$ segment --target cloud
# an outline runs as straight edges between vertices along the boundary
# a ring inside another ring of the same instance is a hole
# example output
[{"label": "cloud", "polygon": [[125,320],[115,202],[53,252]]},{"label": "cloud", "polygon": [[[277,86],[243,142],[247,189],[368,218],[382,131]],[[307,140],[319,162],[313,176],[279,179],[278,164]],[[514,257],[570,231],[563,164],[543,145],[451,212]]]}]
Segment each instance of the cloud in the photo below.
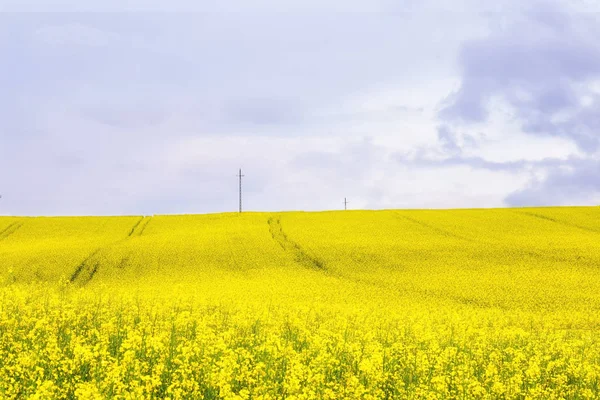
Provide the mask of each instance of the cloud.
[{"label": "cloud", "polygon": [[56,46],[63,45],[74,45],[85,46],[102,47],[110,45],[110,43],[115,42],[119,39],[119,35],[86,25],[79,23],[70,23],[63,25],[51,25],[41,27],[34,32],[35,39],[48,44]]},{"label": "cloud", "polygon": [[452,154],[459,154],[462,150],[461,146],[458,144],[456,135],[447,125],[443,125],[438,128],[438,141],[445,152]]},{"label": "cloud", "polygon": [[343,11],[348,12],[374,12],[379,11],[385,2],[376,1],[368,2],[357,0],[347,0],[343,2],[336,0],[315,0],[293,1],[288,2],[284,5],[275,0],[254,0],[250,2],[238,0],[223,2],[215,2],[184,0],[173,0],[167,3],[159,0],[129,0],[125,2],[118,0],[88,1],[67,0],[1,0],[0,5],[0,11],[26,12],[200,12],[250,12],[254,11],[285,12],[308,12],[312,11],[329,12]]},{"label": "cloud", "polygon": [[531,173],[557,167],[574,160],[579,160],[579,158],[568,158],[546,157],[539,159],[528,160],[524,159],[499,161],[487,159],[483,157],[475,155],[470,155],[463,152],[463,147],[458,145],[454,134],[442,129],[442,133],[448,133],[451,139],[443,136],[439,141],[439,147],[432,146],[419,148],[415,150],[407,152],[396,152],[392,157],[398,162],[403,165],[411,166],[417,168],[429,168],[443,170],[449,167],[466,167],[473,170],[484,170],[492,172],[503,172],[515,174]]},{"label": "cloud", "polygon": [[546,176],[540,179],[533,179],[523,188],[508,195],[505,201],[509,206],[538,206],[561,205],[585,205],[596,204],[600,199],[600,177],[597,173],[600,169],[600,161],[596,159],[576,159],[556,165],[548,169]]},{"label": "cloud", "polygon": [[[526,8],[528,3],[511,0],[501,0],[493,2],[484,2],[472,0],[376,0],[367,2],[362,0],[316,0],[288,1],[284,3],[276,0],[255,0],[251,1],[237,0],[231,0],[224,2],[212,1],[174,0],[167,2],[156,0],[130,0],[126,1],[118,0],[89,1],[67,0],[1,0],[0,5],[0,11],[37,12],[201,12],[277,12],[281,13],[316,12],[348,12],[361,13],[388,12],[392,13],[407,12],[426,12],[463,13],[467,12],[480,13],[508,13],[521,12]],[[572,1],[570,9],[581,12],[596,12],[600,10],[600,6],[595,1]]]},{"label": "cloud", "polygon": [[400,154],[395,159],[402,164],[421,168],[423,167],[443,169],[446,167],[457,166],[464,166],[472,169],[476,169],[492,171],[521,172],[528,167],[537,164],[522,160],[518,161],[499,162],[487,160],[481,157],[467,157],[458,155],[439,159],[424,157],[425,156],[411,157]]},{"label": "cloud", "polygon": [[459,57],[462,73],[462,81],[459,89],[447,98],[439,114],[441,120],[460,124],[481,123],[489,120],[490,105],[491,99],[500,99],[509,105],[514,116],[520,123],[523,132],[535,135],[547,135],[568,138],[576,143],[582,151],[595,152],[600,144],[599,124],[596,115],[597,101],[592,105],[581,105],[582,95],[596,95],[585,85],[600,78],[600,45],[592,38],[600,34],[600,25],[594,14],[570,13],[555,6],[548,9],[539,3],[523,16],[514,20],[506,27],[493,32],[486,38],[467,42],[462,48]]},{"label": "cloud", "polygon": [[302,112],[308,108],[299,102],[289,98],[278,98],[274,97],[268,98],[251,98],[234,98],[226,100],[222,107],[221,115],[224,120],[235,124],[268,125],[292,125],[302,123]]},{"label": "cloud", "polygon": [[[528,177],[525,185],[507,195],[504,201],[507,205],[535,205],[594,204],[600,195],[594,169],[598,167],[597,155],[600,148],[600,119],[597,112],[600,106],[600,45],[592,38],[600,34],[597,14],[577,12],[570,5],[553,2],[536,2],[525,13],[507,14],[503,22],[492,18],[492,29],[487,37],[466,41],[462,46],[458,56],[461,73],[461,82],[458,88],[442,101],[438,113],[438,146],[414,153],[399,154],[398,161],[412,165],[442,169],[459,165],[474,169],[502,172]],[[545,138],[566,139],[577,146],[577,150],[567,155],[535,157],[531,159],[511,159],[491,160],[482,153],[498,154],[487,149],[494,143],[499,146],[510,137],[519,137],[513,152],[523,152],[518,142],[526,143],[524,134],[539,140]],[[492,130],[500,122],[510,131],[495,134],[495,142],[486,137],[472,137],[471,148],[463,144],[461,132],[469,132],[475,129]]]},{"label": "cloud", "polygon": [[[596,142],[591,133],[598,99],[587,81],[595,76],[594,37],[587,37],[577,15],[530,13],[522,20],[508,13],[513,25],[499,29],[486,23],[500,20],[498,13],[480,14],[482,7],[476,1],[444,2],[295,2],[288,10],[267,0],[247,3],[214,4],[210,11],[195,13],[0,13],[0,49],[9,61],[0,77],[0,179],[4,195],[1,211],[16,214],[106,214],[235,211],[237,204],[236,169],[244,168],[247,208],[261,210],[342,208],[342,198],[348,197],[353,208],[501,206],[506,195],[525,187],[530,178],[555,167],[541,160],[566,160],[574,147],[566,139],[588,148]],[[100,9],[118,9],[124,2],[21,1],[0,4],[9,8],[39,9],[44,7]],[[500,97],[509,105],[526,137],[496,122],[490,101]],[[151,7],[210,7],[205,3],[126,2],[129,8]],[[544,74],[518,63],[519,58],[533,64],[561,59]],[[438,114],[435,105],[459,83],[461,88],[447,99],[446,110]],[[558,31],[566,32],[558,47],[552,47]],[[574,51],[563,48],[570,39],[577,39]],[[456,13],[423,12],[438,7]],[[420,11],[404,14],[406,7]],[[491,8],[512,3],[506,0]]]}]

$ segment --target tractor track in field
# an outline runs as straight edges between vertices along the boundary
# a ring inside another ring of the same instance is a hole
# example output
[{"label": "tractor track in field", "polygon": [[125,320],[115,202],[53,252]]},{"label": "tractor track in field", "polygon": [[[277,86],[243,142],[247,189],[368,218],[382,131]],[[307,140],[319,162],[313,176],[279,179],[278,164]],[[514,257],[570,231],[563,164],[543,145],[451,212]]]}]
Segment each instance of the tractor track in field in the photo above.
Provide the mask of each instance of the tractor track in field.
[{"label": "tractor track in field", "polygon": [[150,222],[152,218],[151,216],[148,217],[144,216],[137,221],[131,229],[128,235],[128,239],[130,237],[137,237],[142,236],[143,233],[147,226]]},{"label": "tractor track in field", "polygon": [[4,230],[0,231],[0,241],[6,239],[12,235],[17,231],[23,226],[23,222],[14,222],[4,229]]},{"label": "tractor track in field", "polygon": [[400,213],[396,213],[397,216],[410,222],[419,225],[435,232],[443,236],[450,237],[461,240],[470,242],[474,242],[474,240],[470,238],[462,236],[452,232],[435,226],[414,218],[405,215]]},{"label": "tractor track in field", "polygon": [[[70,282],[73,283],[78,279],[80,275],[84,270],[89,265],[91,260],[99,253],[105,248],[98,248],[93,252],[84,260],[78,265],[73,273],[70,278]],[[85,283],[89,282],[97,270],[97,266],[92,267],[93,274],[90,273],[90,277],[85,282]]]},{"label": "tractor track in field", "polygon": [[324,261],[307,253],[300,245],[289,238],[283,230],[280,220],[280,217],[270,217],[268,220],[269,229],[273,239],[280,245],[284,252],[290,253],[294,258],[297,263],[306,267],[322,271],[327,271],[326,265]]},{"label": "tractor track in field", "polygon": [[152,219],[152,217],[142,217],[135,225],[132,229],[129,235],[129,237],[139,237],[141,236]]},{"label": "tractor track in field", "polygon": [[[372,289],[379,291],[388,292],[394,294],[406,289],[401,287],[383,282],[358,276],[353,277],[341,274],[328,270],[324,262],[310,255],[298,244],[288,237],[282,227],[280,219],[277,215],[268,219],[268,223],[272,237],[280,246],[285,251],[293,254],[296,262],[312,269],[317,269],[325,272],[329,275],[336,278],[353,284],[364,285]],[[438,292],[432,289],[412,287],[407,292],[430,297],[445,299],[454,303],[475,308],[485,309],[494,308],[504,309],[508,306],[501,304],[494,304],[485,300],[451,293]],[[467,238],[439,229],[449,236],[453,236],[459,239],[473,242],[474,240]],[[423,226],[437,231],[439,230],[429,225],[423,222]],[[414,220],[410,221],[421,225],[421,221]]]},{"label": "tractor track in field", "polygon": [[134,225],[128,235],[128,237],[131,237],[135,232],[137,228],[144,219],[144,217],[141,217]]},{"label": "tractor track in field", "polygon": [[559,220],[554,218],[528,211],[516,210],[511,210],[514,212],[522,215],[526,215],[531,217],[540,219],[552,222],[561,225],[579,229],[589,232],[600,233],[600,230],[564,221]]},{"label": "tractor track in field", "polygon": [[[117,245],[132,239],[134,237],[140,237],[143,233],[152,218],[153,217],[141,217],[133,226],[128,234],[125,238],[120,239],[105,246],[98,248],[85,258],[75,269],[70,278],[70,283],[78,283],[84,285],[90,282],[98,271],[101,264],[96,258],[100,253],[104,252]],[[117,266],[120,269],[124,269],[129,262],[129,257],[123,257]]]}]

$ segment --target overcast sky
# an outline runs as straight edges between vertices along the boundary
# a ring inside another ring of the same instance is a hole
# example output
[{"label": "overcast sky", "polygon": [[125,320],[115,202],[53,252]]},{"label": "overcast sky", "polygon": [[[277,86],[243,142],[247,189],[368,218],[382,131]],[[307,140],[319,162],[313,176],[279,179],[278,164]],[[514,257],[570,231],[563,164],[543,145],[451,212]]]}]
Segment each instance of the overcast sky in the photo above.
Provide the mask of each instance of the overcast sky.
[{"label": "overcast sky", "polygon": [[478,1],[405,1],[249,0],[234,2],[111,0],[0,0],[0,194],[0,214],[43,215],[201,213],[237,210],[237,168],[243,168],[246,210],[318,210],[343,208],[344,196],[349,199],[349,208],[458,208],[551,205],[591,205],[600,203],[600,6],[588,1],[541,2],[496,1],[485,7]]}]

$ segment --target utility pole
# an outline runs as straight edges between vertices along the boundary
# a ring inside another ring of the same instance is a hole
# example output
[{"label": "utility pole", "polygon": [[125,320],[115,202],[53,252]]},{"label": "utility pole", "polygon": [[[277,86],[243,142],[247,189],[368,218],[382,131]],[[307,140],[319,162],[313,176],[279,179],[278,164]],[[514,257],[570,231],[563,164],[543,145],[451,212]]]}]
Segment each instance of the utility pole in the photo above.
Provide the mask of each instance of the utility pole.
[{"label": "utility pole", "polygon": [[348,203],[346,198],[344,198],[344,206],[345,208],[343,209],[347,210],[347,203]]},{"label": "utility pole", "polygon": [[245,177],[242,174],[241,167],[239,170],[239,174],[237,175],[239,179],[239,213],[243,212],[242,211],[242,177]]}]

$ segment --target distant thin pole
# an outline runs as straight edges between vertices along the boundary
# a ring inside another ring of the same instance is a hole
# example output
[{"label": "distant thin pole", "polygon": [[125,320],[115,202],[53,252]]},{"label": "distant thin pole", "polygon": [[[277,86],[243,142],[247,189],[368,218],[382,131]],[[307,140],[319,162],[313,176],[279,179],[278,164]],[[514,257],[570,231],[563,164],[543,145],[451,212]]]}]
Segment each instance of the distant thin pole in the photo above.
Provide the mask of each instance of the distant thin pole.
[{"label": "distant thin pole", "polygon": [[347,204],[348,202],[346,198],[344,198],[344,209],[347,210]]},{"label": "distant thin pole", "polygon": [[242,211],[242,177],[245,177],[242,174],[241,167],[239,170],[239,174],[237,175],[239,179],[239,213],[243,212]]}]

